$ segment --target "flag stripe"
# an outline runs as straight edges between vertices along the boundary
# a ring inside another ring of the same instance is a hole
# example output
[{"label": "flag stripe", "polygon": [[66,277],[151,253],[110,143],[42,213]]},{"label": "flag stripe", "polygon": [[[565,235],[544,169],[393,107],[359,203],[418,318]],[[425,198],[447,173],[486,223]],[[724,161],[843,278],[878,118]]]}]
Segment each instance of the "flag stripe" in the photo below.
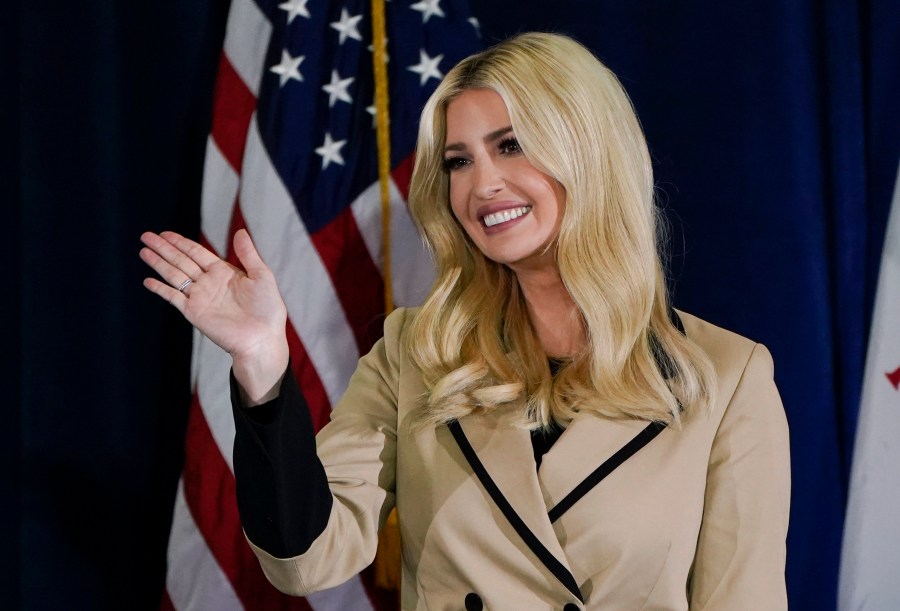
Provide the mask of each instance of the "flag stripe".
[{"label": "flag stripe", "polygon": [[359,231],[351,208],[346,208],[334,219],[310,237],[319,254],[329,275],[355,337],[360,355],[366,353],[381,335],[381,315],[384,310],[384,288],[381,276]]},{"label": "flag stripe", "polygon": [[[231,410],[230,391],[228,383],[231,366],[231,357],[204,335],[197,344],[195,355],[202,364],[198,371],[196,394],[203,413],[197,415],[203,417],[205,425],[214,439],[222,458],[232,472],[232,453],[235,431]],[[187,450],[193,451],[193,447],[188,443]]]},{"label": "flag stripe", "polygon": [[202,233],[206,240],[206,246],[221,257],[228,251],[230,232],[229,231],[239,186],[239,176],[226,161],[212,137],[207,139],[206,157],[201,202]]},{"label": "flag stripe", "polygon": [[311,607],[317,611],[321,610],[342,611],[373,611],[373,605],[366,587],[360,578],[355,578],[337,587],[309,594],[305,597]]},{"label": "flag stripe", "polygon": [[291,360],[292,371],[306,401],[313,423],[316,433],[330,420],[331,405],[314,365],[308,357],[306,350],[289,320],[287,326],[287,336]]},{"label": "flag stripe", "polygon": [[[392,281],[392,293],[395,306],[410,306],[419,305],[423,300],[434,279],[433,268],[427,253],[423,252],[423,243],[410,215],[407,203],[403,198],[397,184],[392,180],[390,186],[391,215]],[[372,185],[361,194],[351,206],[356,223],[371,258],[380,269],[382,262],[381,204],[378,185]]]},{"label": "flag stripe", "polygon": [[[216,611],[239,611],[244,608],[234,591],[231,583],[211,553],[206,541],[196,527],[185,497],[184,483],[183,478],[179,483],[176,495],[168,553],[167,591],[172,605],[180,611],[202,611],[206,609],[216,609]],[[173,567],[190,568],[190,579],[184,579],[184,575],[170,569]]]},{"label": "flag stripe", "polygon": [[391,174],[394,182],[398,188],[404,201],[409,201],[409,187],[411,180],[415,159],[415,154],[410,154],[393,169]]},{"label": "flag stripe", "polygon": [[167,590],[164,589],[162,599],[160,605],[160,611],[176,611],[175,607],[170,598]]},{"label": "flag stripe", "polygon": [[264,61],[272,29],[270,22],[256,3],[251,0],[233,0],[231,3],[223,50],[237,74],[250,90],[254,97],[258,97],[260,83],[264,68]]},{"label": "flag stripe", "polygon": [[257,99],[233,67],[227,55],[222,53],[220,60],[216,83],[211,131],[212,136],[223,155],[235,172],[240,173],[241,166],[247,134],[253,114],[256,109]]}]

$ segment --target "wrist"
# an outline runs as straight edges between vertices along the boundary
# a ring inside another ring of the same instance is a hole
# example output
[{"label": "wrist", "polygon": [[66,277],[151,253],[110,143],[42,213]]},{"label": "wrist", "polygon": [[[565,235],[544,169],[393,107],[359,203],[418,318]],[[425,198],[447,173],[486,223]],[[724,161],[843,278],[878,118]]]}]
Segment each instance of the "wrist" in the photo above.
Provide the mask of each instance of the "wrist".
[{"label": "wrist", "polygon": [[270,401],[278,396],[281,383],[287,369],[290,355],[286,337],[282,336],[276,340],[259,343],[251,349],[243,352],[232,354],[232,367],[235,379],[238,383],[245,406],[249,407]]}]

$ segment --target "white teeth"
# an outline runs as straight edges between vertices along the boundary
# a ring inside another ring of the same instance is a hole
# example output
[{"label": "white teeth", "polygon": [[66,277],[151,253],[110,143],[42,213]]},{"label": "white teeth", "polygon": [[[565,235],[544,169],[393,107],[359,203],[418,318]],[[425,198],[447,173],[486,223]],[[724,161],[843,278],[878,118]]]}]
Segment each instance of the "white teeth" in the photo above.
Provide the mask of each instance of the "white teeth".
[{"label": "white teeth", "polygon": [[510,209],[490,214],[483,217],[483,221],[486,227],[491,227],[520,217],[529,212],[532,206],[522,206],[522,207]]}]

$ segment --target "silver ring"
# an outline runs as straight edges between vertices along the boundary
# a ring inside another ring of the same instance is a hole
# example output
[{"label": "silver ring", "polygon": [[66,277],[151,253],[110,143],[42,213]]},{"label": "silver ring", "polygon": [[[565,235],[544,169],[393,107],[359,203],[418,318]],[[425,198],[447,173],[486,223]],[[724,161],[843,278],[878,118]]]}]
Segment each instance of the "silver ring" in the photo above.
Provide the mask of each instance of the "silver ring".
[{"label": "silver ring", "polygon": [[191,280],[193,279],[188,278],[178,287],[178,291],[183,293],[186,288],[195,281]]}]

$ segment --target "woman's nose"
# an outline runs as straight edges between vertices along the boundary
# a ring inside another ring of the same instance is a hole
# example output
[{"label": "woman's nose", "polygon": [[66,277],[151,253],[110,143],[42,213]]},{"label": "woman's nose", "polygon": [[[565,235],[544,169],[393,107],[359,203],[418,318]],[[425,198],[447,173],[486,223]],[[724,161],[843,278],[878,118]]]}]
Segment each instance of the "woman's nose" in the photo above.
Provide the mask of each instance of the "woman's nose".
[{"label": "woman's nose", "polygon": [[476,163],[474,168],[475,172],[475,177],[474,189],[476,196],[482,199],[488,199],[492,197],[502,189],[505,183],[499,168],[491,160],[483,160],[479,163]]}]

